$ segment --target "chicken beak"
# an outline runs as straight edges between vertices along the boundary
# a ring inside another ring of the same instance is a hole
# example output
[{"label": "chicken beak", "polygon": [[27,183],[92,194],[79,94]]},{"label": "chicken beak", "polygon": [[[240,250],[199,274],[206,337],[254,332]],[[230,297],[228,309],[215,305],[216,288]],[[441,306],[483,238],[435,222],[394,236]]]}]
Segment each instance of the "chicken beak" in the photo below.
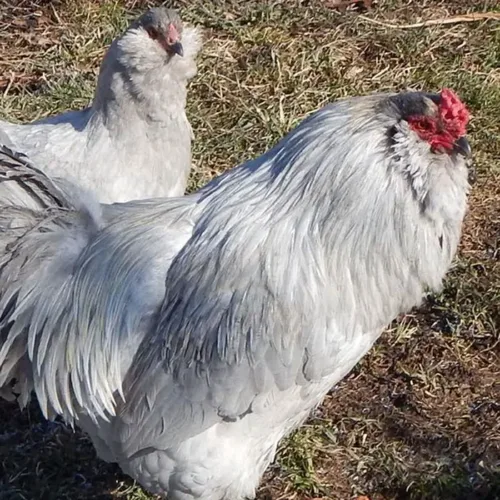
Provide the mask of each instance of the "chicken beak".
[{"label": "chicken beak", "polygon": [[182,44],[180,44],[182,43],[178,41],[170,45],[170,51],[175,54],[180,55],[178,56],[183,57],[184,53]]},{"label": "chicken beak", "polygon": [[468,168],[468,181],[471,185],[475,183],[477,178],[476,171],[472,161],[472,152],[471,147],[468,141],[465,137],[460,137],[454,144],[454,152],[461,155],[466,159],[466,163]]},{"label": "chicken beak", "polygon": [[454,151],[459,154],[470,160],[472,157],[472,151],[469,143],[465,137],[460,137],[454,144]]}]

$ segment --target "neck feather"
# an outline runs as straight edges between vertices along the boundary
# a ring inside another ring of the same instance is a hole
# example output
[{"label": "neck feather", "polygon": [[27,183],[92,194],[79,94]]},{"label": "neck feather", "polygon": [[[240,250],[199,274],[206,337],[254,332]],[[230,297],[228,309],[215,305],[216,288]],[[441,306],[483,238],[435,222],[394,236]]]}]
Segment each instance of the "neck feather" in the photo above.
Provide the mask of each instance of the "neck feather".
[{"label": "neck feather", "polygon": [[[383,126],[371,109],[353,116],[348,103],[339,103],[311,116],[268,153],[239,167],[211,183],[201,191],[201,197],[207,205],[199,228],[212,243],[216,254],[223,247],[228,262],[234,262],[243,267],[248,262],[248,273],[254,267],[263,267],[268,287],[275,297],[281,296],[292,302],[287,305],[293,307],[294,298],[307,292],[312,307],[324,307],[324,311],[346,311],[345,326],[369,328],[377,323],[381,328],[398,314],[419,303],[424,290],[439,288],[457,247],[465,205],[465,192],[460,184],[442,185],[441,192],[432,194],[438,198],[445,196],[456,205],[455,218],[445,211],[428,213],[409,186],[408,180],[394,169]],[[356,312],[359,321],[351,322]]]}]

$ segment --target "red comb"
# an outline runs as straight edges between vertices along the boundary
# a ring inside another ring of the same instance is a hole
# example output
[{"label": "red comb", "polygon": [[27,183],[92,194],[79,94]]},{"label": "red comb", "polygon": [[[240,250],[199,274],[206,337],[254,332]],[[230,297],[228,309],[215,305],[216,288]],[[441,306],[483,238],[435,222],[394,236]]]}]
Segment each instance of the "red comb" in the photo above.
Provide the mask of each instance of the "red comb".
[{"label": "red comb", "polygon": [[428,142],[434,150],[442,150],[451,151],[456,140],[462,137],[466,134],[466,129],[470,116],[468,110],[455,93],[449,89],[443,89],[440,94],[440,98],[438,106],[438,118],[427,115],[409,117],[408,122],[411,128],[418,134],[420,138]]},{"label": "red comb", "polygon": [[464,104],[460,100],[458,96],[450,89],[444,88],[440,94],[440,101],[438,107],[440,116],[442,120],[445,129],[453,136],[457,139],[465,135],[466,133],[466,128],[470,118],[469,112]]}]

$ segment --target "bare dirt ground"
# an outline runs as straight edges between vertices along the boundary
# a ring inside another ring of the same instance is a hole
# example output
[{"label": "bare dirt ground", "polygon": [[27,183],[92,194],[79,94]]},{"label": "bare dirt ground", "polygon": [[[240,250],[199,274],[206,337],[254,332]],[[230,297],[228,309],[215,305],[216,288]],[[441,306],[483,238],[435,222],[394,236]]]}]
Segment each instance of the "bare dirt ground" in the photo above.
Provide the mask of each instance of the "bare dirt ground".
[{"label": "bare dirt ground", "polygon": [[[336,0],[284,1],[191,0],[174,2],[186,20],[204,27],[205,41],[198,76],[190,88],[189,115],[195,131],[195,170],[190,188],[197,188],[218,173],[266,150],[310,112],[337,97],[408,88],[436,91],[445,85],[455,89],[469,105],[473,116],[470,134],[479,176],[473,189],[461,250],[441,295],[429,297],[423,307],[393,323],[369,354],[329,396],[304,427],[285,442],[259,493],[259,500],[353,499],[388,500],[403,499],[500,500],[500,240],[500,22],[485,13],[500,14],[498,1],[468,0],[383,0],[353,4]],[[104,48],[132,17],[155,2],[79,0],[0,0],[0,115],[13,120],[30,120],[71,108],[83,107],[89,102]],[[45,423],[34,404],[22,414],[14,404],[0,402],[0,500],[152,499],[114,466],[99,461],[85,436],[58,423]],[[447,20],[473,12],[484,17],[427,26],[412,26],[426,20]]]}]

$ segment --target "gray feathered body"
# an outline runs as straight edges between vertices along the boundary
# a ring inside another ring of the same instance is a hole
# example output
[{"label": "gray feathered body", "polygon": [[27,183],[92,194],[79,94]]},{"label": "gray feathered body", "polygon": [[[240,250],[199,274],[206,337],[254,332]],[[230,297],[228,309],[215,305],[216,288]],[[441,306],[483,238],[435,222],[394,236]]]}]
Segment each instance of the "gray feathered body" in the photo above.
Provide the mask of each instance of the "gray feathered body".
[{"label": "gray feathered body", "polygon": [[[184,57],[175,56],[168,61],[166,56],[144,32],[133,26],[121,37],[113,42],[103,61],[94,100],[88,109],[70,112],[22,125],[0,121],[0,128],[6,132],[18,150],[24,152],[49,176],[69,179],[90,190],[104,203],[109,203],[156,197],[180,196],[184,194],[191,165],[191,149],[192,131],[185,112],[188,80],[196,74],[195,58],[200,46],[199,36],[195,28],[184,29]],[[9,195],[2,192],[0,187],[0,196]]]},{"label": "gray feathered body", "polygon": [[[332,387],[352,369],[394,317],[419,303],[425,289],[438,289],[455,252],[466,207],[467,169],[461,157],[436,154],[408,128],[394,96],[375,96],[342,101],[314,113],[268,153],[217,178],[198,193],[181,199],[159,200],[100,208],[74,195],[68,203],[80,210],[52,209],[51,215],[12,209],[1,210],[0,229],[21,212],[24,222],[0,233],[0,244],[10,246],[0,265],[0,315],[1,319],[0,386],[16,376],[25,400],[32,385],[46,415],[59,414],[85,428],[102,458],[116,462],[147,489],[173,500],[238,500],[253,496],[263,472],[273,458],[280,439],[299,425]],[[419,94],[404,94],[412,107],[432,106],[432,102]]]}]

